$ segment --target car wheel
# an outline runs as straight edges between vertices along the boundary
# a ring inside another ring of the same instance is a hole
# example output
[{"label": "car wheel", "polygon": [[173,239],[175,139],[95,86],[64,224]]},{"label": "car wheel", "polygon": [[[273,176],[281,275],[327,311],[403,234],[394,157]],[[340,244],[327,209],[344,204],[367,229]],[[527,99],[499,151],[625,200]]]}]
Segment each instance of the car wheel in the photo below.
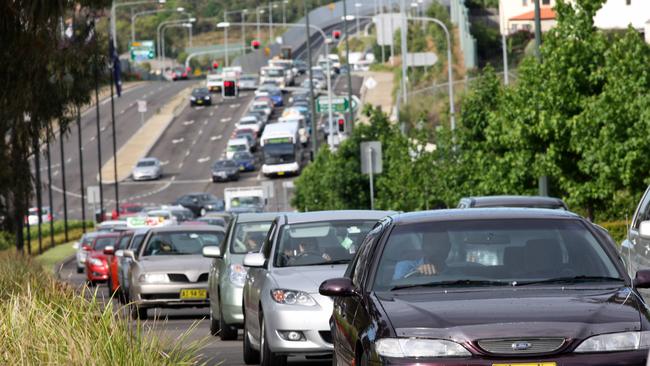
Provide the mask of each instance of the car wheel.
[{"label": "car wheel", "polygon": [[216,178],[212,178],[212,182],[215,183],[219,182],[218,181]]},{"label": "car wheel", "polygon": [[[223,315],[222,307],[220,307],[219,327],[221,331],[220,336],[221,340],[236,340],[237,338],[237,328],[226,323],[225,319]],[[221,301],[220,304],[222,303]]]},{"label": "car wheel", "polygon": [[263,315],[260,320],[260,366],[282,366],[286,365],[287,357],[285,356],[279,356],[273,353],[269,348],[267,339],[264,319]]},{"label": "car wheel", "polygon": [[148,316],[148,313],[147,308],[141,307],[136,304],[132,304],[131,307],[131,315],[133,319],[140,320],[146,320]]},{"label": "car wheel", "polygon": [[77,267],[77,273],[80,274],[84,272],[84,268],[82,267]]},{"label": "car wheel", "polygon": [[250,342],[248,333],[246,325],[246,320],[244,320],[244,329],[243,352],[243,356],[245,364],[252,365],[259,364],[260,360],[260,352],[252,348]]},{"label": "car wheel", "polygon": [[114,297],[116,292],[117,291],[113,291],[113,287],[114,287],[112,282],[112,278],[113,277],[109,276],[107,281],[108,295],[110,297]]},{"label": "car wheel", "polygon": [[216,320],[213,315],[212,305],[211,307],[210,305],[210,334],[216,337],[219,333],[220,329],[219,324],[220,326],[220,320]]},{"label": "car wheel", "polygon": [[208,211],[204,208],[201,208],[200,211],[200,216],[205,216],[207,212]]}]

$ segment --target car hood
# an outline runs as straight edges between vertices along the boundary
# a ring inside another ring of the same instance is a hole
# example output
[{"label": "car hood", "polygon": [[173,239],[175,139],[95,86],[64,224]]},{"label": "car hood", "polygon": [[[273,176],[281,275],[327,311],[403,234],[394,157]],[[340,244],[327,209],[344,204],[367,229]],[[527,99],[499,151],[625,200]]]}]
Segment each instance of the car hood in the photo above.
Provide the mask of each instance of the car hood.
[{"label": "car hood", "polygon": [[488,338],[511,337],[554,337],[561,336],[567,339],[582,339],[594,334],[640,329],[641,325],[640,310],[643,304],[629,288],[542,289],[526,288],[490,290],[444,291],[409,293],[378,293],[377,298],[384,309],[398,336],[413,337],[450,338],[460,342]]},{"label": "car hood", "polygon": [[199,274],[206,272],[209,270],[212,259],[204,257],[201,255],[167,255],[163,256],[143,256],[138,260],[138,264],[141,269],[141,272],[154,273],[184,273],[197,272],[197,278]]},{"label": "car hood", "polygon": [[158,168],[154,167],[137,167],[133,169],[133,172],[142,173],[153,172]]},{"label": "car hood", "polygon": [[299,266],[295,267],[275,268],[272,273],[273,278],[279,288],[289,289],[303,291],[312,294],[317,294],[319,287],[323,281],[332,278],[341,277],[347,268],[347,264],[338,264],[335,265]]}]

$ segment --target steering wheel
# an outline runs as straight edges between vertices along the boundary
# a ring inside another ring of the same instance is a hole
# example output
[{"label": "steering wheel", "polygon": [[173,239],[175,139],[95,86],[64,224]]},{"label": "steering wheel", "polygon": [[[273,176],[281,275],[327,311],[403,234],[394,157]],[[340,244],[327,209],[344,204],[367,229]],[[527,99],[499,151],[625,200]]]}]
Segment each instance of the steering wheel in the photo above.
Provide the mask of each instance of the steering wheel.
[{"label": "steering wheel", "polygon": [[416,276],[421,276],[422,274],[421,272],[416,269],[415,269],[405,275],[403,278],[408,278],[418,275]]}]

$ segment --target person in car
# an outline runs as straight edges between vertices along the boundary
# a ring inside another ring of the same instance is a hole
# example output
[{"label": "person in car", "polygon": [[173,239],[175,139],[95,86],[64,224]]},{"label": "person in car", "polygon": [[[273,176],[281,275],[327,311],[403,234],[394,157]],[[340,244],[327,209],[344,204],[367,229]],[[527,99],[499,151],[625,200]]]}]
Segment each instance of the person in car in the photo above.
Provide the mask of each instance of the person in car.
[{"label": "person in car", "polygon": [[451,246],[447,232],[430,232],[423,236],[420,250],[407,252],[403,259],[396,263],[393,276],[393,280],[398,280],[416,275],[422,276],[432,276],[437,275],[444,271],[447,267],[445,262],[449,254]]},{"label": "person in car", "polygon": [[298,245],[298,249],[297,253],[288,260],[293,264],[313,262],[314,260],[318,260],[322,259],[326,261],[331,261],[332,258],[326,253],[320,251],[318,244],[313,239],[309,238],[305,238],[300,241]]}]

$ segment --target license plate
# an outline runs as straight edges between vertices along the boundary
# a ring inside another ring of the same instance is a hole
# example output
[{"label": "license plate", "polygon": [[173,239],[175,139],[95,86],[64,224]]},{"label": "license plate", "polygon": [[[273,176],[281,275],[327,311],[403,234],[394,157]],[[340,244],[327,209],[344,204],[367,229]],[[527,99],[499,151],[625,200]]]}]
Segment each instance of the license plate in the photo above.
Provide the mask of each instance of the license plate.
[{"label": "license plate", "polygon": [[536,363],[506,363],[492,364],[492,366],[557,366],[556,362],[540,362]]},{"label": "license plate", "polygon": [[242,171],[246,168],[244,166],[240,166],[239,169],[241,171]]},{"label": "license plate", "polygon": [[180,299],[185,300],[197,300],[206,299],[207,297],[207,290],[205,289],[182,289],[180,292]]},{"label": "license plate", "polygon": [[286,173],[284,172],[278,172],[277,174],[280,176],[284,175]]},{"label": "license plate", "polygon": [[196,103],[201,104],[204,102],[201,100],[200,100]]}]

